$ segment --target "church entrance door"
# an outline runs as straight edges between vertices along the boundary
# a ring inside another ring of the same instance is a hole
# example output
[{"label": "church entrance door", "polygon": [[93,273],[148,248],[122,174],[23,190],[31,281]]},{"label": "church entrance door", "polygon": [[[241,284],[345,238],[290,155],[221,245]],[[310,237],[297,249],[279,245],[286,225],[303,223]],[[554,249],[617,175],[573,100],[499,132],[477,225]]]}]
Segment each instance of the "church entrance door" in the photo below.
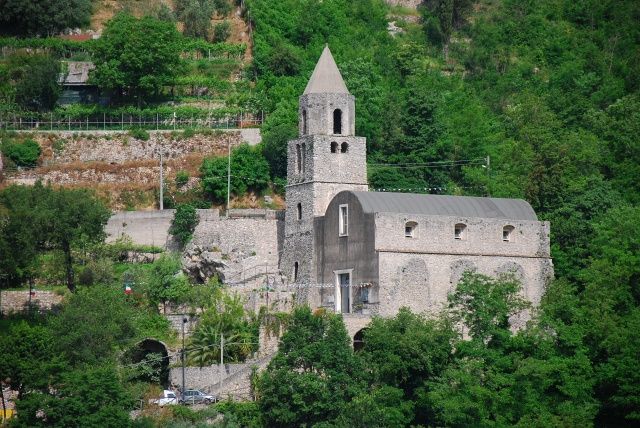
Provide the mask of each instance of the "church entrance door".
[{"label": "church entrance door", "polygon": [[350,313],[350,273],[338,273],[338,292],[339,298],[336,299],[337,305],[336,312],[341,313]]}]

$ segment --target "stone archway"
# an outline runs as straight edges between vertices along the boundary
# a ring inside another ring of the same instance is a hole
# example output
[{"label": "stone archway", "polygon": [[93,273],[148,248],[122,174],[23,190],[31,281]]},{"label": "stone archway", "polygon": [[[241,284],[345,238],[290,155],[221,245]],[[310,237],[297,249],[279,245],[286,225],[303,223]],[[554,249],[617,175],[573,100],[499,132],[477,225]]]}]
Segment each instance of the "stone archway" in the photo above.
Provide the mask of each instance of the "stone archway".
[{"label": "stone archway", "polygon": [[465,272],[469,272],[476,273],[477,269],[476,265],[471,260],[465,259],[460,259],[455,261],[451,264],[450,271],[451,272],[450,277],[449,292],[453,292],[455,289],[458,283],[462,278]]},{"label": "stone archway", "polygon": [[163,387],[169,387],[169,355],[167,347],[163,342],[152,338],[148,338],[143,340],[133,347],[129,352],[129,359],[132,364],[144,364],[151,368],[151,372],[147,373],[142,371],[139,376],[141,379],[152,380],[156,378]]},{"label": "stone archway", "polygon": [[353,337],[353,346],[354,352],[357,352],[363,349],[365,343],[364,340],[364,334],[367,329],[368,328],[363,328],[356,332],[354,336]]}]

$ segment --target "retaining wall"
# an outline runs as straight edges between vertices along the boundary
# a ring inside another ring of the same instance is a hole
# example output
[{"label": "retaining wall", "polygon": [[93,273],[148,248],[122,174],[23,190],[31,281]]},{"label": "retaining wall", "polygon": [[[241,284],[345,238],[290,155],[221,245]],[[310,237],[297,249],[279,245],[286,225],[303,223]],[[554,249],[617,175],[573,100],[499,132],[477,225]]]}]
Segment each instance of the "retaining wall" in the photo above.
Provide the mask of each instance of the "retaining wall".
[{"label": "retaining wall", "polygon": [[[0,314],[5,315],[12,313],[25,312],[29,310],[29,289],[14,291],[0,291]],[[37,289],[31,297],[31,305],[41,311],[51,310],[53,307],[61,304],[63,300],[63,296],[57,294],[49,291],[38,291]]]}]

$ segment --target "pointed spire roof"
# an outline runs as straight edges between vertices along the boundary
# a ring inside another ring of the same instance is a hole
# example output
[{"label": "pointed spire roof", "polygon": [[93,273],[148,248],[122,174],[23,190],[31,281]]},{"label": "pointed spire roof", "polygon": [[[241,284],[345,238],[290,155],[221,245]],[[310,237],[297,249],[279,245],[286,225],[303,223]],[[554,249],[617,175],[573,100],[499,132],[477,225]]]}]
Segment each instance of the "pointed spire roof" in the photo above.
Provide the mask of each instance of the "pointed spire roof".
[{"label": "pointed spire roof", "polygon": [[318,93],[339,93],[350,94],[344,82],[327,44],[324,49],[316,65],[312,75],[303,94]]}]

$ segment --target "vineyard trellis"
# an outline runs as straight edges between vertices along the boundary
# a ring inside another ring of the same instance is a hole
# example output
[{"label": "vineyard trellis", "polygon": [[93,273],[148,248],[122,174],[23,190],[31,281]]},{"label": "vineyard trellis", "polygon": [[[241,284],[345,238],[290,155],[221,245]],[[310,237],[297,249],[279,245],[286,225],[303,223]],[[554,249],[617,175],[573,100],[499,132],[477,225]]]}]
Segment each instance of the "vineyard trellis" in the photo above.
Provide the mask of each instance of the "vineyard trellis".
[{"label": "vineyard trellis", "polygon": [[175,114],[127,114],[111,115],[107,114],[89,115],[83,118],[73,117],[69,115],[52,114],[37,115],[24,117],[14,115],[0,116],[0,130],[10,130],[19,131],[23,130],[58,131],[126,130],[140,128],[150,130],[176,130],[192,128],[211,128],[215,129],[260,127],[264,119],[264,112],[242,112],[235,115],[228,115],[223,117],[205,116],[182,116]]}]

